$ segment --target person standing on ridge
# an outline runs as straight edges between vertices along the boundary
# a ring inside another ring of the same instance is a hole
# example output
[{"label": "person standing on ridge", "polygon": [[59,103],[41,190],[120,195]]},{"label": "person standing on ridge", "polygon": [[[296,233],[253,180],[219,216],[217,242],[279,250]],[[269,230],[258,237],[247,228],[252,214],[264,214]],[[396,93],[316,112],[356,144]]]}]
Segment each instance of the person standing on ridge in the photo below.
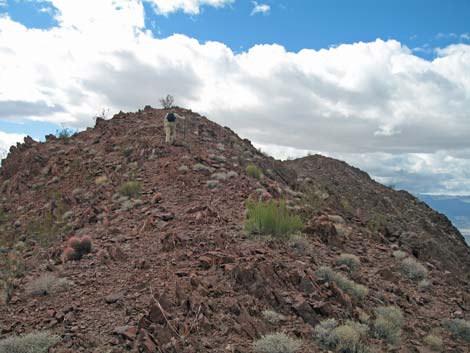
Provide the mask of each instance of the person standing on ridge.
[{"label": "person standing on ridge", "polygon": [[177,114],[174,109],[172,109],[165,115],[164,120],[164,126],[165,130],[166,138],[165,142],[174,145],[176,140],[176,123],[177,119],[185,120],[185,117]]}]

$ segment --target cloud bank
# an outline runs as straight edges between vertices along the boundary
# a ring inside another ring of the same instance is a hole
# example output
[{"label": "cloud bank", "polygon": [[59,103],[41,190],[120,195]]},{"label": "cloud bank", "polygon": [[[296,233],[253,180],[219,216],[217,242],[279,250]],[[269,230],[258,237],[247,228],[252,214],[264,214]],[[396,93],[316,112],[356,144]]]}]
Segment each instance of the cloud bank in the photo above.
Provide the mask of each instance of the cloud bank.
[{"label": "cloud bank", "polygon": [[[105,106],[113,111],[134,110],[148,104],[158,105],[158,99],[168,93],[174,94],[178,104],[206,114],[215,121],[233,128],[244,137],[250,138],[269,152],[281,157],[288,151],[293,155],[310,151],[317,151],[342,158],[372,172],[379,179],[410,186],[421,177],[433,184],[427,190],[470,193],[468,161],[470,154],[470,45],[460,44],[438,50],[436,59],[428,61],[416,56],[409,48],[394,40],[351,43],[320,50],[305,49],[298,52],[289,52],[279,45],[257,45],[238,55],[221,42],[201,42],[183,35],[175,35],[162,39],[155,38],[144,26],[144,10],[142,2],[137,0],[84,0],[77,2],[62,0],[49,0],[57,10],[58,26],[48,30],[29,29],[6,16],[0,19],[0,118],[14,120],[34,119],[80,128],[91,124],[93,116]],[[218,0],[196,1],[151,1],[165,13],[178,10],[197,13],[201,5],[221,6],[231,2]]]}]

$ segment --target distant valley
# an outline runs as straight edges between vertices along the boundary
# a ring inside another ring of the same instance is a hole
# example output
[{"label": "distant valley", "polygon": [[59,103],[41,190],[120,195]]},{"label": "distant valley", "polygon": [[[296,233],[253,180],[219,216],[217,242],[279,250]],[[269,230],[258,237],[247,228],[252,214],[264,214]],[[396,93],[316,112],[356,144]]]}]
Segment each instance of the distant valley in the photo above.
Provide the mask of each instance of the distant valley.
[{"label": "distant valley", "polygon": [[468,244],[470,244],[470,196],[461,196],[439,195],[428,195],[420,194],[416,196],[437,211],[446,215],[465,237]]}]

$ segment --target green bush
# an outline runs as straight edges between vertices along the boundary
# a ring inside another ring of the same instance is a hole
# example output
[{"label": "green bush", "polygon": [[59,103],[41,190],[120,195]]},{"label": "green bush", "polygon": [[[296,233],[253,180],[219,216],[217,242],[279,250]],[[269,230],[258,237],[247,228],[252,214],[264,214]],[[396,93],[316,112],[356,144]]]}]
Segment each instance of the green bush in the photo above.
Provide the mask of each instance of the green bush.
[{"label": "green bush", "polygon": [[462,319],[453,319],[449,320],[445,320],[442,325],[453,334],[456,338],[460,338],[466,341],[470,341],[470,321],[469,321]]},{"label": "green bush", "polygon": [[271,235],[279,237],[285,236],[300,231],[303,227],[303,223],[300,217],[296,215],[292,215],[287,209],[285,203],[283,202],[278,205],[273,201],[268,202],[266,203],[249,200],[246,205],[247,209],[247,216],[245,220],[245,230],[250,234],[256,234]]},{"label": "green bush", "polygon": [[260,168],[253,164],[251,164],[246,167],[246,174],[256,179],[260,180],[263,178],[263,174]]},{"label": "green bush", "polygon": [[437,352],[442,352],[443,350],[443,342],[442,338],[432,334],[431,334],[427,336],[426,336],[423,341],[424,341],[425,345],[429,347],[432,351]]},{"label": "green bush", "polygon": [[316,270],[316,275],[319,279],[324,281],[333,282],[342,290],[349,295],[355,298],[359,299],[365,297],[368,293],[368,288],[353,281],[338,273],[334,271],[329,267],[323,266]]},{"label": "green bush", "polygon": [[410,279],[419,281],[427,277],[427,269],[420,263],[414,259],[412,258],[406,258],[401,262],[400,269],[402,273]]},{"label": "green bush", "polygon": [[47,353],[51,347],[60,341],[60,337],[56,335],[52,335],[47,332],[39,332],[35,333],[31,333],[21,336],[14,336],[4,339],[0,341],[0,353]]},{"label": "green bush", "polygon": [[134,198],[139,196],[141,192],[141,185],[139,182],[135,181],[129,181],[123,184],[122,184],[119,190],[119,193],[124,196],[126,196],[130,198]]},{"label": "green bush", "polygon": [[395,306],[384,306],[376,309],[376,318],[374,324],[375,333],[378,338],[383,339],[387,342],[393,344],[399,342],[402,328],[404,324],[404,317],[402,312],[400,308]]},{"label": "green bush", "polygon": [[258,353],[293,353],[297,352],[300,348],[302,344],[300,340],[294,339],[290,337],[283,333],[276,333],[272,334],[269,334],[261,338],[253,343],[253,350]]},{"label": "green bush", "polygon": [[337,264],[347,266],[351,273],[354,273],[358,271],[360,267],[360,259],[356,255],[348,254],[341,254],[337,260]]}]

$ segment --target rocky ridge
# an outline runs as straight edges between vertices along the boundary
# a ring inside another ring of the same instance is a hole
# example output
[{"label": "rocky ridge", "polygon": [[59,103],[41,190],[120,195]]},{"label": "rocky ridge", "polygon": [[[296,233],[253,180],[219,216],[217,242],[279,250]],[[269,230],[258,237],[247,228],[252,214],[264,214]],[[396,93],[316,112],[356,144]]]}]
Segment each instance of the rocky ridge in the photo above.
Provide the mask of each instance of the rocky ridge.
[{"label": "rocky ridge", "polygon": [[[178,132],[179,146],[165,146],[162,121],[165,111],[148,107],[136,113],[120,113],[110,120],[97,119],[95,127],[65,139],[48,136],[46,143],[38,143],[29,138],[11,150],[0,171],[1,199],[0,212],[2,266],[3,293],[8,302],[0,306],[0,338],[38,330],[49,330],[60,335],[61,340],[50,352],[252,352],[252,342],[264,334],[281,331],[303,340],[301,352],[322,352],[312,339],[313,329],[323,319],[333,317],[340,321],[374,315],[374,309],[380,305],[398,305],[405,314],[405,327],[400,344],[389,346],[371,334],[365,341],[377,351],[426,352],[423,336],[441,327],[442,318],[467,318],[470,305],[469,284],[463,273],[469,268],[469,251],[460,234],[449,221],[406,193],[392,190],[374,182],[364,173],[341,162],[318,156],[284,162],[277,161],[256,150],[249,141],[191,111],[179,108],[179,113],[188,117]],[[288,207],[306,220],[302,237],[288,241],[247,236],[244,231],[245,203],[249,199],[286,199]],[[315,271],[326,265],[367,287],[370,292],[362,299],[352,298],[333,283],[321,280]],[[429,289],[423,290],[399,271],[400,261],[392,255],[397,249],[418,260],[428,269]],[[44,296],[32,296],[27,286],[46,273],[73,282],[69,289]],[[63,262],[63,249],[71,236],[90,236],[93,250],[79,261]],[[441,335],[449,352],[467,352],[470,345],[443,331]],[[361,261],[358,273],[351,273],[336,260],[341,253],[355,254]],[[256,164],[266,176],[260,180],[248,176],[244,171],[248,164]],[[281,314],[279,322],[273,324],[262,317],[265,309]],[[133,195],[130,182],[141,189]]]}]

